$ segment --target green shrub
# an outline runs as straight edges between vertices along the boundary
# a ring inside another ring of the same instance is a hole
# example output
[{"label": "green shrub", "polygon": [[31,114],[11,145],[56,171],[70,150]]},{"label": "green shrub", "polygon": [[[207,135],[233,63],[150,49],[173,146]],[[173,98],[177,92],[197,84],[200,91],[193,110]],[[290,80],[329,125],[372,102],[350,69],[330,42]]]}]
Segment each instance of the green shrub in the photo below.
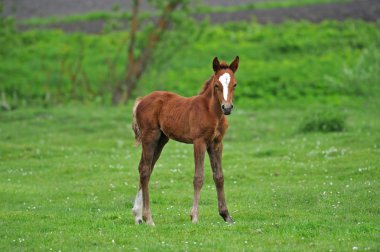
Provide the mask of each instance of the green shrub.
[{"label": "green shrub", "polygon": [[344,130],[346,126],[346,118],[345,114],[340,111],[330,108],[320,108],[309,112],[304,119],[301,124],[300,129],[301,132],[339,132]]}]

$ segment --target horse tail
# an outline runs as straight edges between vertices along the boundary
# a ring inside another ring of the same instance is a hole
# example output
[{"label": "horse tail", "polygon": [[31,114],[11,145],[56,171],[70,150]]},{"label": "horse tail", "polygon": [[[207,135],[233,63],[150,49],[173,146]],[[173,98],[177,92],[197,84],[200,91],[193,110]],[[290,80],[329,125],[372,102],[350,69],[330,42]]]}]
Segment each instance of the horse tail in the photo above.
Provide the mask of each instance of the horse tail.
[{"label": "horse tail", "polygon": [[133,129],[135,136],[135,141],[136,145],[139,145],[141,142],[141,134],[138,123],[137,124],[136,115],[136,111],[138,106],[142,99],[142,97],[138,97],[135,101],[133,108],[132,115],[133,113],[132,128]]}]

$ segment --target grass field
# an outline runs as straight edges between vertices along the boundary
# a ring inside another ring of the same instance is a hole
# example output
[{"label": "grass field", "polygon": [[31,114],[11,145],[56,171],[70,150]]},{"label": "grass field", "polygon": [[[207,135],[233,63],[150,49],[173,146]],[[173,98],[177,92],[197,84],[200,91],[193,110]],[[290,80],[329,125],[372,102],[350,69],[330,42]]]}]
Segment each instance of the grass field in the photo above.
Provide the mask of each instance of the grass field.
[{"label": "grass field", "polygon": [[78,251],[82,250],[163,251],[338,251],[364,250],[378,251],[380,247],[379,227],[380,201],[379,193],[380,133],[380,120],[377,103],[353,100],[348,106],[337,106],[328,108],[346,115],[347,123],[345,131],[334,133],[299,133],[299,125],[309,111],[302,106],[282,106],[258,109],[238,106],[230,118],[230,127],[225,138],[223,160],[227,201],[236,223],[228,226],[218,215],[216,195],[208,162],[205,167],[205,182],[201,195],[199,224],[191,224],[189,216],[192,200],[193,155],[191,146],[170,141],[156,167],[150,183],[153,217],[157,227],[135,226],[131,210],[137,188],[140,148],[133,145],[130,107],[107,107],[72,105],[50,108],[25,108],[10,112],[0,112],[0,251]]}]

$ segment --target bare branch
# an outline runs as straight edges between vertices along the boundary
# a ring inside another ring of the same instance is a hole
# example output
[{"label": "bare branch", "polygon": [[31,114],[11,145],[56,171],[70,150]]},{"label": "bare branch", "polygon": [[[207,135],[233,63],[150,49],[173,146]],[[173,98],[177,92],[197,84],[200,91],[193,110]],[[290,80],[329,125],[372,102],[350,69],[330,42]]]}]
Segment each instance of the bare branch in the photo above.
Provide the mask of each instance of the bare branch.
[{"label": "bare branch", "polygon": [[147,44],[143,51],[141,55],[136,62],[134,70],[134,74],[133,79],[130,83],[125,83],[128,85],[127,88],[126,99],[128,99],[135,88],[138,80],[140,79],[142,74],[145,70],[147,66],[149,61],[151,58],[156,47],[162,36],[167,29],[170,21],[170,16],[173,11],[178,7],[181,2],[180,0],[175,0],[177,1],[172,1],[168,3],[165,7],[163,12],[161,16],[157,22],[155,28],[149,36]]},{"label": "bare branch", "polygon": [[168,29],[171,13],[184,1],[178,0],[169,1],[167,5],[164,8],[161,16],[157,21],[153,30],[148,36],[148,40],[144,48],[142,48],[142,54],[136,59],[135,52],[135,44],[138,27],[138,16],[140,0],[133,0],[133,9],[130,34],[130,42],[128,48],[128,61],[126,77],[124,84],[117,84],[113,93],[113,103],[116,104],[124,103],[131,96],[132,92],[136,87],[138,81],[145,70],[152,57],[157,45],[161,39],[163,34]]}]

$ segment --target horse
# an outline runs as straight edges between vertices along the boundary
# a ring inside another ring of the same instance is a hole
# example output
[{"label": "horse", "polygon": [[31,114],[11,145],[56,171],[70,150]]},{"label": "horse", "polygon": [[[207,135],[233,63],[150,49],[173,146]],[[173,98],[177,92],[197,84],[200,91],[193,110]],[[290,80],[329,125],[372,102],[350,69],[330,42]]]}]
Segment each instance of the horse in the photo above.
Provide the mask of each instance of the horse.
[{"label": "horse", "polygon": [[213,60],[212,65],[214,72],[206,82],[198,95],[189,98],[180,96],[174,93],[162,91],[156,91],[136,100],[132,110],[133,118],[132,126],[135,136],[136,145],[142,144],[142,153],[138,168],[140,177],[139,188],[132,210],[136,224],[142,224],[144,220],[149,225],[154,225],[150,208],[149,191],[148,184],[154,167],[164,147],[170,139],[188,144],[193,144],[194,149],[195,171],[193,180],[194,192],[193,203],[190,215],[192,223],[198,223],[198,206],[200,194],[204,179],[204,157],[207,150],[213,174],[213,179],[217,190],[218,208],[219,213],[225,222],[232,223],[234,222],[229,213],[224,195],[224,177],[222,169],[222,141],[228,127],[227,115],[232,114],[234,91],[237,84],[235,76],[239,63],[239,57],[237,56],[228,66],[224,61],[220,62],[216,56]]}]

